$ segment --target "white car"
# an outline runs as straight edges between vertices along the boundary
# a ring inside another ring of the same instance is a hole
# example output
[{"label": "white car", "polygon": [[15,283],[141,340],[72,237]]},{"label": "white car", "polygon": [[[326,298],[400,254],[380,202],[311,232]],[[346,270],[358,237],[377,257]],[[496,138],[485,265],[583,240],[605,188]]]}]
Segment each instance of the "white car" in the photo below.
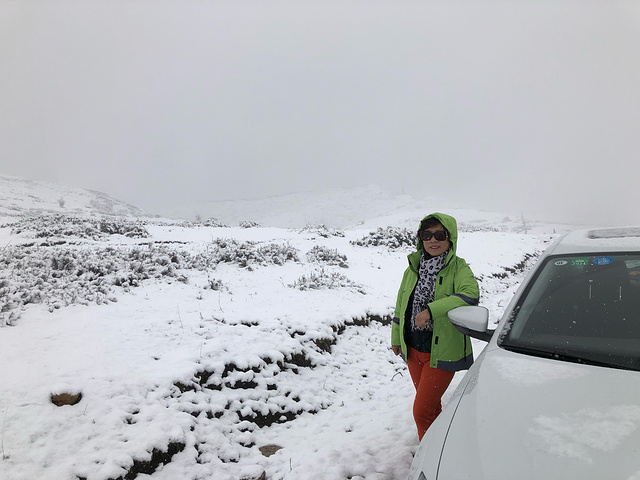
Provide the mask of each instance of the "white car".
[{"label": "white car", "polygon": [[541,257],[518,290],[494,332],[487,331],[488,311],[482,307],[462,307],[451,311],[448,316],[458,328],[475,337],[489,340],[487,345],[462,380],[448,404],[423,437],[410,470],[410,480],[579,480],[640,480],[640,227],[572,232],[556,241]]}]

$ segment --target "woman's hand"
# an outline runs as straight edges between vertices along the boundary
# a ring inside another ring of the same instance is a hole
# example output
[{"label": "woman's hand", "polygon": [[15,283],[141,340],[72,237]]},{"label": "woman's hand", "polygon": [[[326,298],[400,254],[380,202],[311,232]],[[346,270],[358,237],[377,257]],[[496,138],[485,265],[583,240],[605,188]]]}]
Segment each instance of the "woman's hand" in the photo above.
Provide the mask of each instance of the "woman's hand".
[{"label": "woman's hand", "polygon": [[417,314],[415,319],[415,323],[416,327],[422,329],[426,328],[427,324],[431,320],[431,316],[429,311],[430,310],[426,309],[425,310]]},{"label": "woman's hand", "polygon": [[399,345],[392,345],[392,347],[391,347],[393,352],[396,356],[400,355],[401,351],[401,346]]}]

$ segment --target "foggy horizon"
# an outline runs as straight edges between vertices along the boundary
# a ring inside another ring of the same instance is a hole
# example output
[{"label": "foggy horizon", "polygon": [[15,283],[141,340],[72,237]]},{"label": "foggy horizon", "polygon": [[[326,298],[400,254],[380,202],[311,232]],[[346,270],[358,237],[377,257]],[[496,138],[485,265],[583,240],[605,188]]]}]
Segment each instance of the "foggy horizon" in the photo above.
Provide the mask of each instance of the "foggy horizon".
[{"label": "foggy horizon", "polygon": [[99,191],[150,211],[202,202],[264,198],[291,193],[377,184],[391,192],[450,199],[452,204],[502,211],[507,210],[569,223],[606,219],[609,224],[640,224],[635,183],[640,171],[636,158],[640,148],[640,66],[639,39],[640,5],[632,1],[552,0],[509,2],[505,0],[469,1],[288,1],[260,2],[94,1],[62,0],[48,3],[10,0],[0,4],[0,110],[0,174],[51,181]]}]

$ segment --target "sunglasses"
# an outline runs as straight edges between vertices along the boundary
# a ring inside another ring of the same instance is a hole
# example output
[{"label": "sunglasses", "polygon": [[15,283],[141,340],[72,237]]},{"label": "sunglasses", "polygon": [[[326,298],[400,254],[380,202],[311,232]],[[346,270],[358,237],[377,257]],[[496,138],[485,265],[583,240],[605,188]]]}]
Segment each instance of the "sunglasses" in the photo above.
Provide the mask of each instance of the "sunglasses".
[{"label": "sunglasses", "polygon": [[426,241],[430,241],[432,237],[436,239],[438,241],[444,241],[448,239],[448,233],[445,231],[438,231],[434,232],[426,231],[427,230],[420,232],[420,236],[421,240]]}]

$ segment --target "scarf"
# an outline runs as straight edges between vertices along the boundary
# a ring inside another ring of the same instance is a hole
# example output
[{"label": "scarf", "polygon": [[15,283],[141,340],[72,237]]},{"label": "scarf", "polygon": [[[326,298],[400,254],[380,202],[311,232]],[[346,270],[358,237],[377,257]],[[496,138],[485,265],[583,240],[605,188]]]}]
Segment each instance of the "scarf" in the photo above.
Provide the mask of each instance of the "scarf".
[{"label": "scarf", "polygon": [[[418,281],[414,293],[411,320],[411,330],[423,330],[415,325],[415,319],[418,313],[426,310],[428,304],[434,300],[435,287],[436,279],[438,274],[446,264],[447,251],[438,256],[434,257],[429,256],[423,251],[420,261],[418,276]],[[433,331],[433,319],[430,319],[424,330]]]}]

